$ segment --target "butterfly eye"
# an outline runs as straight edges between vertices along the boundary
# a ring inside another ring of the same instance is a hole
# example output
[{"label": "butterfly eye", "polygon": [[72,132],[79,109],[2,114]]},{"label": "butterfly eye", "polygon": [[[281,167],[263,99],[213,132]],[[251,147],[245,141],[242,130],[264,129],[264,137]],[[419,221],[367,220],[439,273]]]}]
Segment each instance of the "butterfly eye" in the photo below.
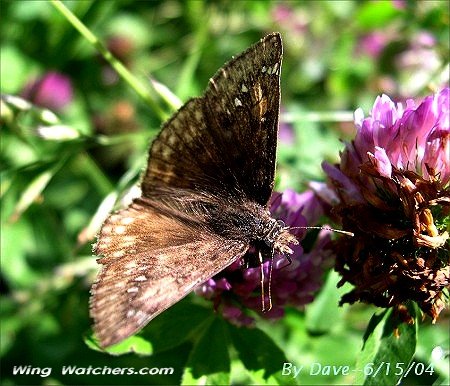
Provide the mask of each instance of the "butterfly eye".
[{"label": "butterfly eye", "polygon": [[281,228],[285,228],[286,226],[285,222],[282,220],[277,220],[277,225]]}]

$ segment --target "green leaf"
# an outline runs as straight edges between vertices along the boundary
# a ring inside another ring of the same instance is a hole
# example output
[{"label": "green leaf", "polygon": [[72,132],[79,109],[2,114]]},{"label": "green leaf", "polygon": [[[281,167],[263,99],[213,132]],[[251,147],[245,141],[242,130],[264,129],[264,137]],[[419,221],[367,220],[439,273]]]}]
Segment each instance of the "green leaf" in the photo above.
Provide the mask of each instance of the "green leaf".
[{"label": "green leaf", "polygon": [[35,201],[45,188],[55,173],[51,170],[47,170],[34,178],[28,186],[23,192],[15,208],[14,212],[12,216],[13,221],[16,221],[27,208]]},{"label": "green leaf", "polygon": [[287,361],[284,353],[265,332],[259,329],[255,328],[238,327],[230,325],[229,328],[232,341],[234,346],[238,352],[239,358],[247,369],[254,371],[264,370],[264,380],[275,374],[281,376],[282,364]]},{"label": "green leaf", "polygon": [[142,355],[151,355],[153,351],[151,343],[146,340],[140,336],[132,336],[126,339],[119,343],[104,349],[100,347],[96,338],[92,334],[84,338],[84,340],[87,346],[96,351],[106,352],[112,355],[121,355],[130,353],[134,353]]},{"label": "green leaf", "polygon": [[450,353],[449,328],[449,320],[443,320],[436,324],[424,324],[420,325],[418,337],[418,343],[415,356],[416,359],[424,363],[429,363],[439,376],[442,381],[441,383],[436,382],[436,384],[450,384],[450,370],[448,354]]},{"label": "green leaf", "polygon": [[147,339],[152,342],[153,348],[155,352],[161,351],[178,346],[187,340],[195,337],[198,332],[204,329],[204,324],[210,322],[209,318],[213,315],[212,310],[193,304],[189,298],[181,301],[171,307],[156,318],[144,329],[143,336]]},{"label": "green leaf", "polygon": [[[338,306],[340,297],[343,292],[341,288],[337,289],[336,287],[339,280],[339,276],[337,272],[331,271],[328,276],[327,280],[321,291],[312,304],[307,307],[306,312],[306,326],[309,331],[314,334],[322,334],[327,332],[333,328],[336,324],[336,322],[342,319],[342,307]],[[333,319],[333,323],[329,322]]]},{"label": "green leaf", "polygon": [[15,222],[21,215],[40,195],[53,177],[66,161],[67,157],[63,156],[61,160],[57,162],[54,166],[36,176],[25,189],[21,195],[19,201],[15,207],[14,212],[11,218]]},{"label": "green leaf", "polygon": [[193,384],[229,384],[230,360],[228,350],[228,336],[225,323],[222,318],[214,317],[208,327],[199,338],[190,354],[182,380],[182,384],[188,385]]},{"label": "green leaf", "polygon": [[[416,349],[417,331],[417,323],[410,325],[401,322],[393,313],[392,308],[380,314],[373,315],[366,332],[362,352],[358,359],[356,366],[357,368],[355,384],[363,384],[368,386],[384,384],[394,385],[398,383],[407,372]],[[408,310],[412,316],[415,316],[415,310],[413,305],[408,305]],[[399,333],[394,334],[395,327]]]},{"label": "green leaf", "polygon": [[154,79],[151,79],[151,83],[150,84],[158,95],[163,99],[170,108],[174,111],[178,110],[183,104],[183,103],[179,97],[175,94],[165,85],[161,83]]},{"label": "green leaf", "polygon": [[297,384],[295,380],[292,376],[284,376],[279,373],[277,373],[268,377],[264,377],[264,371],[263,369],[256,371],[250,370],[245,368],[243,363],[237,359],[232,361],[231,376],[232,384],[243,385],[293,385]]},{"label": "green leaf", "polygon": [[230,377],[228,373],[217,373],[209,375],[204,375],[197,378],[193,376],[191,368],[187,367],[184,372],[182,378],[182,385],[225,385],[230,384]]}]

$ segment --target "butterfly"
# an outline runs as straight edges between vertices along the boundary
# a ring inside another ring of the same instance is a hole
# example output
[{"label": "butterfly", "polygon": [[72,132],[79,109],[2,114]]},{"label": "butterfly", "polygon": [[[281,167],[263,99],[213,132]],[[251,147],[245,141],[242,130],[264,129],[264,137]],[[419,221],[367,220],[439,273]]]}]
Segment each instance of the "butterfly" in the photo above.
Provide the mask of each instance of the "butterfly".
[{"label": "butterfly", "polygon": [[110,346],[136,333],[156,316],[184,297],[201,284],[243,256],[250,247],[257,248],[261,260],[273,257],[274,252],[290,255],[292,251],[289,245],[298,243],[296,238],[283,223],[271,217],[268,206],[274,183],[280,98],[280,75],[282,56],[282,41],[279,33],[271,33],[221,67],[210,81],[202,97],[191,99],[166,122],[150,147],[147,167],[142,176],[141,185],[142,194],[126,208],[110,215],[102,226],[93,249],[102,267],[91,290],[90,313],[94,321],[94,330],[102,347]]}]

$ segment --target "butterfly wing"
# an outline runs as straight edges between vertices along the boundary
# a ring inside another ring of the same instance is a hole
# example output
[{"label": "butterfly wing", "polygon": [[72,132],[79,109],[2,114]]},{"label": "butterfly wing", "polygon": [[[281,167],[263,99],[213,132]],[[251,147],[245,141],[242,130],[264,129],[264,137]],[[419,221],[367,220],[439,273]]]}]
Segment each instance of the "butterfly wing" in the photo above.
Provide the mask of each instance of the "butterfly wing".
[{"label": "butterfly wing", "polygon": [[215,76],[211,79],[203,97],[191,99],[166,123],[150,148],[149,163],[141,184],[143,196],[151,198],[159,188],[188,189],[212,194],[219,197],[239,197],[266,206],[272,192],[275,168],[280,92],[279,84],[282,53],[281,35],[275,33],[267,36],[221,68]]},{"label": "butterfly wing", "polygon": [[249,247],[249,238],[236,232],[227,232],[237,237],[223,237],[203,221],[212,217],[211,207],[240,205],[246,201],[266,206],[272,191],[275,167],[280,92],[279,84],[282,50],[280,34],[270,34],[228,63],[211,79],[203,97],[191,99],[166,123],[150,148],[148,166],[141,183],[143,197],[135,201],[130,207],[110,216],[101,229],[94,252],[104,257],[99,259],[102,269],[92,289],[91,314],[95,321],[94,329],[103,346],[109,346],[135,333],[153,318],[186,295],[196,286],[222,270],[243,255]]},{"label": "butterfly wing", "polygon": [[242,256],[249,247],[245,242],[227,240],[207,231],[199,224],[192,223],[188,226],[184,221],[162,215],[153,209],[143,201],[138,199],[127,208],[111,215],[102,226],[94,252],[102,257],[98,260],[103,266],[91,291],[90,312],[95,322],[94,329],[102,347],[109,346],[122,340],[138,331],[156,316],[184,297],[198,285],[202,283]]}]

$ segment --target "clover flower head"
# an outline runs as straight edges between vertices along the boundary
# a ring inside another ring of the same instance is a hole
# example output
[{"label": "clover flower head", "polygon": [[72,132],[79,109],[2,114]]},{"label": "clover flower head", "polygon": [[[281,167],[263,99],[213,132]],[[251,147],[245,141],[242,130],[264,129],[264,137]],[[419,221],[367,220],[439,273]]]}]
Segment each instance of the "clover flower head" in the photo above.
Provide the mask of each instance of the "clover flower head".
[{"label": "clover flower head", "polygon": [[39,106],[45,108],[58,112],[64,109],[73,99],[73,90],[71,82],[67,76],[57,72],[48,72],[42,76],[26,84],[21,93],[22,97]]},{"label": "clover flower head", "polygon": [[450,203],[450,170],[449,89],[445,88],[441,92],[427,97],[418,105],[409,99],[405,106],[394,103],[386,94],[378,97],[369,116],[365,117],[360,108],[355,113],[356,138],[346,145],[339,164],[333,165],[324,162],[323,167],[328,176],[329,184],[337,199],[332,210],[342,223],[344,229],[355,234],[353,238],[342,238],[335,243],[333,248],[337,256],[336,268],[342,275],[341,283],[350,282],[356,287],[342,298],[342,302],[364,301],[383,307],[401,307],[409,300],[416,301],[420,308],[435,321],[445,304],[445,289],[450,286],[449,225]]}]

